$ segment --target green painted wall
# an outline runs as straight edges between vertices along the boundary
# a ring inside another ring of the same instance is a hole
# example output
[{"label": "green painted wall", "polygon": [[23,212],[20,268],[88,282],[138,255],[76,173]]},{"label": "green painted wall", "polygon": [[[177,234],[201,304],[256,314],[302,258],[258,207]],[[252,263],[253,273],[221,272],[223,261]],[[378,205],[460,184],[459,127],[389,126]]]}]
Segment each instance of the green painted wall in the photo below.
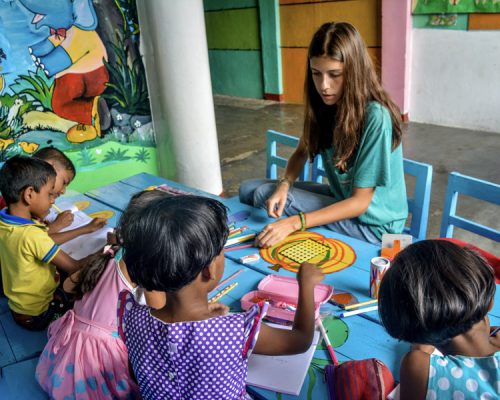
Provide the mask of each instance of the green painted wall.
[{"label": "green painted wall", "polygon": [[241,97],[260,98],[264,96],[260,29],[258,0],[204,0],[205,18],[211,77],[213,93]]},{"label": "green painted wall", "polygon": [[209,58],[211,73],[213,93],[239,97],[263,98],[263,86],[261,53],[257,50],[209,50]]},{"label": "green painted wall", "polygon": [[278,95],[283,93],[281,54],[279,4],[279,0],[259,0],[260,32],[261,36],[264,77],[264,90],[266,94],[274,94]]},{"label": "green painted wall", "polygon": [[205,12],[205,18],[207,34],[208,49],[260,49],[259,24],[257,8],[247,8],[245,9],[229,10]]},{"label": "green painted wall", "polygon": [[442,14],[438,15],[412,15],[412,22],[413,28],[436,29],[461,30],[468,30],[468,14]]},{"label": "green painted wall", "polygon": [[204,10],[207,11],[229,9],[248,8],[257,6],[257,0],[204,0]]}]

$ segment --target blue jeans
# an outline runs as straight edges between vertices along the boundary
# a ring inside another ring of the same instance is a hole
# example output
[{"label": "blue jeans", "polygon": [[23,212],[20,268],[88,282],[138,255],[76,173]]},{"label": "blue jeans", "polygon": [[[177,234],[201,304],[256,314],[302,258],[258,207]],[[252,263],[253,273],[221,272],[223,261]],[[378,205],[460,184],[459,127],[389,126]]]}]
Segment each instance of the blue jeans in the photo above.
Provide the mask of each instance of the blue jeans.
[{"label": "blue jeans", "polygon": [[[338,201],[332,195],[328,185],[311,182],[295,182],[289,191],[283,214],[287,216],[297,215],[301,211],[305,213],[315,211],[326,207]],[[276,180],[254,179],[242,181],[239,191],[239,197],[241,202],[259,208],[266,208],[266,201],[272,194],[276,188]],[[355,218],[351,219],[346,219],[327,224],[325,227],[336,232],[365,241],[370,243],[379,245],[381,241],[373,232],[368,225],[362,224]]]}]

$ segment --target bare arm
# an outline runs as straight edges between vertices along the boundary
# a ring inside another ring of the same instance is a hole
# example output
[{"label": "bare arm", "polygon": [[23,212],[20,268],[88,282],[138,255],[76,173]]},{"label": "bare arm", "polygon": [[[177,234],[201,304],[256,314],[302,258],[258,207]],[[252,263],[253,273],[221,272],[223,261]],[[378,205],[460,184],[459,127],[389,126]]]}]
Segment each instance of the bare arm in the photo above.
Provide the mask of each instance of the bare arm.
[{"label": "bare arm", "polygon": [[86,259],[78,260],[74,259],[62,250],[59,250],[55,257],[52,259],[51,263],[55,265],[58,268],[70,275],[79,270],[83,266]]},{"label": "bare arm", "polygon": [[267,201],[267,211],[269,216],[275,218],[281,217],[286,201],[291,182],[295,181],[299,175],[308,157],[307,150],[302,138],[301,139],[297,147],[291,157],[290,157],[286,167],[285,176],[289,181],[290,183],[284,182],[278,184],[274,192]]},{"label": "bare arm", "polygon": [[417,350],[413,350],[405,355],[401,362],[400,373],[400,399],[417,400],[423,400],[426,398],[428,379],[428,374],[430,362],[430,354]]},{"label": "bare arm", "polygon": [[[346,199],[335,203],[327,207],[305,214],[307,228],[323,225],[345,219],[354,218],[362,214],[368,209],[374,194],[375,188],[354,188],[352,196]],[[301,228],[301,223],[299,215],[282,219],[266,226],[256,239],[256,245],[259,247],[269,247],[274,245],[284,239],[285,237]]]},{"label": "bare arm", "polygon": [[313,338],[315,321],[314,310],[314,286],[323,279],[323,275],[319,269],[314,265],[307,263],[303,263],[300,268],[298,277],[299,281],[299,294],[298,303],[292,330],[279,329],[270,327],[263,323],[254,350],[255,354],[272,355],[282,355],[302,353],[310,347]]},{"label": "bare arm", "polygon": [[67,242],[79,236],[86,234],[91,233],[105,226],[108,220],[101,218],[94,218],[91,222],[81,227],[71,230],[63,232],[51,233],[49,228],[49,235],[55,243],[59,245]]},{"label": "bare arm", "polygon": [[56,219],[51,223],[47,223],[48,227],[48,231],[49,235],[59,232],[60,230],[69,226],[73,223],[74,217],[73,213],[69,210],[65,210],[57,215]]}]

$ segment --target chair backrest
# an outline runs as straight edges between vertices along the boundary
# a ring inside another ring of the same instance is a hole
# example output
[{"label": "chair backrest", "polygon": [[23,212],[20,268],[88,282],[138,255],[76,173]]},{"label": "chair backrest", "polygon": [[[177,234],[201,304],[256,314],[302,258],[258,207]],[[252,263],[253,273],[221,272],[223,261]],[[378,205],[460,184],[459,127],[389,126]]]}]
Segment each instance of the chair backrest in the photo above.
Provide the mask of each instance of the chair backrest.
[{"label": "chair backrest", "polygon": [[[299,142],[299,138],[281,133],[273,130],[268,130],[266,133],[266,152],[267,156],[266,173],[266,178],[271,179],[278,179],[278,167],[282,168],[286,168],[287,163],[287,159],[278,155],[277,152],[277,144],[279,144],[293,148],[296,148]],[[309,179],[309,165],[306,163],[298,178],[301,182]]]},{"label": "chair backrest", "polygon": [[456,212],[458,197],[459,194],[468,196],[498,205],[500,205],[500,185],[491,182],[460,174],[452,171],[449,175],[441,225],[440,236],[450,238],[453,236],[453,232],[454,226],[458,227],[484,237],[500,242],[500,231],[495,229],[457,215]]},{"label": "chair backrest", "polygon": [[[404,173],[415,177],[415,186],[413,197],[408,197],[408,208],[411,215],[411,223],[409,227],[405,227],[404,232],[410,234],[415,238],[419,240],[425,239],[427,228],[431,189],[432,179],[432,167],[431,165],[406,159],[404,159]],[[267,172],[266,177],[270,179],[277,179],[277,167],[285,168],[287,160],[285,158],[277,156],[277,143],[287,146],[297,147],[299,139],[276,131],[269,130],[267,133]],[[320,183],[326,175],[321,157],[317,155],[312,164],[310,175],[307,163],[304,169],[299,176],[299,180],[309,180]]]},{"label": "chair backrest", "polygon": [[411,221],[410,226],[404,228],[404,233],[408,233],[418,240],[422,240],[426,238],[432,181],[432,176],[433,170],[432,165],[407,159],[403,159],[404,174],[412,176],[416,179],[412,198],[407,194],[408,210],[411,215]]}]

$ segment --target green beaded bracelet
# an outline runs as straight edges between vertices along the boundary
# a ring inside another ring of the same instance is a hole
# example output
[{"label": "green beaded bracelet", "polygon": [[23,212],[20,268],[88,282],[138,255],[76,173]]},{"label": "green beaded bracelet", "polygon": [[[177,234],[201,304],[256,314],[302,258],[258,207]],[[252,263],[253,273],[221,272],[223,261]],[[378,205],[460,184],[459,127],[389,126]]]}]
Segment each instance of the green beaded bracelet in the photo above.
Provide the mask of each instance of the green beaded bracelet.
[{"label": "green beaded bracelet", "polygon": [[301,226],[300,231],[304,231],[306,228],[306,220],[305,215],[301,210],[298,214],[300,218]]}]

